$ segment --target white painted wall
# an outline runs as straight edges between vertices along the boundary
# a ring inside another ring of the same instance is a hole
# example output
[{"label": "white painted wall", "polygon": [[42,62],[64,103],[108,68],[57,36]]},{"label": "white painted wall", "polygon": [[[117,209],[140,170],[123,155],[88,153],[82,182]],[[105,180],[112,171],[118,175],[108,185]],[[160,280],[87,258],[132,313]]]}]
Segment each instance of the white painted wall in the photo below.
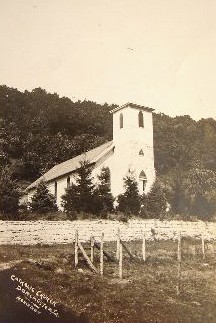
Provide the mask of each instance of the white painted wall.
[{"label": "white painted wall", "polygon": [[[139,175],[142,170],[145,172],[147,179],[145,193],[149,192],[155,180],[154,158],[153,141],[153,130],[152,113],[142,110],[144,119],[144,128],[139,127],[138,120],[139,109],[127,107],[113,113],[113,143],[115,146],[115,150],[112,163],[112,171],[111,169],[112,177],[112,190],[114,195],[117,195],[123,192],[122,179],[127,174],[129,167],[133,172],[138,183],[139,181]],[[123,115],[123,128],[120,129],[120,123],[119,121],[121,112]],[[138,151],[143,150],[145,156],[140,156]],[[143,194],[142,185],[140,181],[139,190]]]},{"label": "white painted wall", "polygon": [[[145,172],[147,179],[145,190],[145,194],[149,192],[155,180],[154,158],[153,141],[153,128],[152,113],[141,109],[144,119],[144,127],[139,127],[138,120],[139,109],[126,106],[126,107],[113,113],[113,138],[114,152],[110,150],[104,158],[104,156],[97,162],[92,174],[96,182],[97,176],[101,171],[102,167],[109,167],[111,175],[111,191],[114,197],[115,197],[124,192],[124,183],[123,178],[127,175],[129,168],[134,172],[135,179],[139,184],[140,195],[143,193],[142,183],[139,179],[139,175],[142,170]],[[57,204],[59,209],[63,210],[61,206],[61,198],[67,186],[67,175],[57,180]],[[55,181],[53,181],[48,183],[48,187],[53,196],[55,193]],[[121,112],[123,115],[123,128],[120,129],[120,124],[119,120]],[[76,182],[74,173],[70,173],[71,182]],[[145,156],[140,156],[138,151],[143,150]],[[28,197],[29,200],[34,192],[35,191],[31,191]]]},{"label": "white painted wall", "polygon": [[[47,185],[48,188],[51,194],[53,194],[55,197],[55,181],[57,182],[57,198],[56,200],[59,210],[63,211],[63,209],[61,205],[62,200],[61,197],[65,194],[65,190],[67,187],[67,177],[70,176],[70,183],[74,183],[76,182],[75,175],[76,174],[72,173],[70,174],[69,174],[53,181],[48,182]],[[28,202],[30,202],[31,201],[32,197],[35,193],[36,189],[32,189],[28,194]]]},{"label": "white painted wall", "polygon": [[[142,183],[139,179],[139,175],[142,170],[146,173],[147,181],[144,193],[148,193],[150,190],[155,180],[154,156],[153,141],[153,126],[152,113],[142,110],[144,119],[144,128],[139,127],[138,120],[139,109],[128,107],[126,107],[113,113],[113,144],[115,147],[114,154],[110,155],[106,160],[94,169],[93,174],[96,177],[100,172],[102,167],[109,167],[111,174],[111,191],[114,196],[115,197],[124,192],[124,183],[123,178],[127,175],[129,168],[134,172],[135,179],[139,184],[139,190],[141,195],[143,191]],[[123,128],[120,128],[120,114],[123,113]],[[143,150],[145,156],[140,156],[138,151]]]}]

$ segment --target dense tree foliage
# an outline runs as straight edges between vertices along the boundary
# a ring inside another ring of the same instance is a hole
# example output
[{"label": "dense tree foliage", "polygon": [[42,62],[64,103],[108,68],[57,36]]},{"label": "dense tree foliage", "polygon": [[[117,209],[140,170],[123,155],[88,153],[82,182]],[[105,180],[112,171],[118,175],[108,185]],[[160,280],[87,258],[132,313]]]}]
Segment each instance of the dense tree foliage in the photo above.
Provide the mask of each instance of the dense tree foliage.
[{"label": "dense tree foliage", "polygon": [[15,219],[17,215],[18,211],[19,201],[19,195],[20,197],[19,190],[17,184],[8,168],[5,168],[0,171],[0,212],[2,213],[4,218],[6,217],[10,217],[10,215],[13,215],[14,220]]},{"label": "dense tree foliage", "polygon": [[38,185],[34,194],[32,198],[30,203],[28,205],[30,209],[30,211],[35,212],[39,212],[37,213],[43,214],[56,211],[58,210],[56,203],[55,195],[54,197],[49,191],[46,185],[42,180]]},{"label": "dense tree foliage", "polygon": [[114,200],[110,191],[110,176],[108,168],[102,168],[101,172],[98,176],[98,182],[96,186],[93,182],[92,171],[89,162],[84,160],[80,163],[80,167],[77,169],[76,184],[72,183],[66,191],[62,198],[62,205],[66,213],[72,218],[76,218],[76,214],[81,212],[87,213],[100,214],[104,216],[113,209],[113,200]]},{"label": "dense tree foliage", "polygon": [[79,209],[79,196],[77,191],[77,187],[73,182],[67,189],[66,187],[65,193],[62,197],[62,202],[61,204],[63,208],[65,213],[67,213],[68,217],[72,220],[75,220],[77,217],[77,213]]},{"label": "dense tree foliage", "polygon": [[164,217],[166,211],[167,205],[167,199],[165,193],[165,189],[162,184],[157,178],[155,182],[154,182],[153,186],[148,194],[142,196],[141,199],[141,203],[140,216],[144,217],[145,218],[156,218],[160,219]]},{"label": "dense tree foliage", "polygon": [[113,207],[114,199],[111,193],[110,180],[110,171],[108,167],[103,167],[100,174],[98,175],[98,179],[97,186],[95,189],[94,193],[96,201],[95,203],[97,210],[98,213],[102,213],[105,217],[106,216],[108,212],[112,212],[113,211]]},{"label": "dense tree foliage", "polygon": [[167,193],[167,197],[172,205],[172,208],[175,213],[182,214],[196,215],[199,219],[208,220],[216,213],[216,172],[210,169],[205,168],[202,163],[196,162],[189,170],[185,170],[177,169],[168,176],[166,178]]},{"label": "dense tree foliage", "polygon": [[[59,97],[56,93],[51,94],[40,88],[29,91],[21,92],[16,89],[0,86],[0,121],[1,125],[0,136],[0,164],[2,169],[8,167],[21,188],[25,188],[29,183],[37,178],[54,165],[71,158],[84,151],[89,150],[107,141],[112,139],[112,117],[109,111],[114,107],[107,104],[102,105],[89,101],[83,101],[73,102],[65,97]],[[168,200],[174,212],[195,214],[204,219],[212,216],[216,213],[215,198],[215,189],[209,181],[208,176],[215,178],[216,166],[216,120],[211,118],[195,121],[188,116],[179,116],[172,118],[164,114],[154,114],[154,140],[155,164],[157,175],[166,187]],[[194,187],[199,186],[199,180],[195,182],[194,175],[197,171],[200,175],[206,191],[193,193]],[[195,167],[196,162],[203,167],[199,167]]]},{"label": "dense tree foliage", "polygon": [[167,204],[167,199],[165,195],[165,188],[157,178],[150,191],[146,194],[140,195],[138,188],[138,184],[136,181],[133,173],[129,171],[125,178],[124,177],[124,181],[125,193],[118,195],[118,210],[123,212],[128,215],[138,215],[144,218],[156,218],[160,219],[164,217],[166,212]]},{"label": "dense tree foliage", "polygon": [[67,190],[66,188],[66,193],[62,197],[62,205],[65,211],[69,214],[73,213],[74,211],[80,213],[80,212],[91,213],[95,213],[95,198],[94,193],[95,185],[93,184],[92,171],[91,167],[88,161],[85,160],[80,162],[80,167],[77,169],[76,184],[72,184]]},{"label": "dense tree foliage", "polygon": [[15,89],[12,89],[5,86],[0,86],[0,114],[1,128],[0,137],[1,159],[4,164],[10,163],[16,176],[19,181],[30,182],[34,180],[54,165],[71,158],[85,151],[93,148],[112,138],[112,117],[109,111],[113,107],[106,104],[102,106],[90,101],[79,101],[74,103],[69,99],[65,97],[61,98],[56,94],[51,94],[39,88],[35,89],[30,92],[26,91],[23,93]]},{"label": "dense tree foliage", "polygon": [[138,215],[140,211],[141,201],[138,188],[138,184],[135,179],[133,172],[129,170],[127,175],[125,176],[124,181],[124,187],[125,191],[124,193],[119,195],[118,198],[118,210],[123,212],[127,214],[128,215]]}]

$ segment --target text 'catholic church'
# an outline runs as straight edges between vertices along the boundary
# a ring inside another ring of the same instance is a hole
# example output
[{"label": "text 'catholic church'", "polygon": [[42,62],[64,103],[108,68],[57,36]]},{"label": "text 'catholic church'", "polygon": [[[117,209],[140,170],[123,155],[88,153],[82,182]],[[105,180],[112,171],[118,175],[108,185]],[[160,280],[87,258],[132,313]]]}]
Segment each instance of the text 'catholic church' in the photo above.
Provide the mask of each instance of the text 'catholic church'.
[{"label": "text 'catholic church'", "polygon": [[55,166],[33,183],[27,189],[29,202],[34,193],[38,184],[41,180],[45,181],[51,193],[56,196],[58,209],[62,209],[61,204],[61,198],[65,193],[65,189],[72,183],[76,183],[76,174],[77,170],[80,166],[80,162],[85,160],[88,161],[93,168],[92,175],[95,180],[103,167],[108,167],[110,171],[110,179],[111,191],[114,197],[124,192],[124,183],[123,178],[127,175],[129,168],[133,173],[135,178],[138,183],[140,194],[149,192],[154,182],[155,178],[153,139],[153,124],[152,115],[153,109],[129,103],[110,111],[113,115],[113,140],[106,143],[96,148]]}]

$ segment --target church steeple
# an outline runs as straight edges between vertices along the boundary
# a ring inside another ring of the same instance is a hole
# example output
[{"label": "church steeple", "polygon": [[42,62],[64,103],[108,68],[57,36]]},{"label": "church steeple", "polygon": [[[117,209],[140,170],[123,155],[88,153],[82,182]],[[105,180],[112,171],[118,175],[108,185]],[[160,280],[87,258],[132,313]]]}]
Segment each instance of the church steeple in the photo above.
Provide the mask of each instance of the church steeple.
[{"label": "church steeple", "polygon": [[[123,180],[129,168],[135,173],[135,176],[139,184],[140,193],[146,193],[150,190],[155,178],[153,142],[153,128],[152,115],[153,109],[131,103],[127,103],[127,104],[112,110],[113,116],[113,143],[115,147],[113,168],[116,178],[116,186],[118,186],[117,181],[122,184],[122,191],[123,189]],[[145,173],[145,177],[139,175]],[[122,181],[120,178],[121,175]]]}]

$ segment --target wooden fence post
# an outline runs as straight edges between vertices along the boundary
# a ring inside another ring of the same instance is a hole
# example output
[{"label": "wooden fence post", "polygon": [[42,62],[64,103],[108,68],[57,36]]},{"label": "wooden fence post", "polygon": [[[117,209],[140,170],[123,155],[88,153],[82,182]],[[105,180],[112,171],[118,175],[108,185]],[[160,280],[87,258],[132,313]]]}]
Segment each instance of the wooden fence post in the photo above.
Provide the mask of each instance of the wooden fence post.
[{"label": "wooden fence post", "polygon": [[141,236],[143,236],[142,247],[142,253],[143,261],[146,261],[146,242],[145,235],[145,231],[143,231],[143,235]]},{"label": "wooden fence post", "polygon": [[181,255],[181,231],[179,231],[178,242],[178,249],[177,258],[178,262],[177,273],[177,285],[176,287],[177,295],[181,294],[180,293],[180,289],[181,273],[181,258],[182,260]]},{"label": "wooden fence post", "polygon": [[75,268],[78,264],[78,230],[76,230],[75,233]]},{"label": "wooden fence post", "polygon": [[123,269],[122,271],[123,258],[123,254],[122,245],[120,242],[119,247],[119,276],[121,280],[123,275],[122,273]]},{"label": "wooden fence post", "polygon": [[201,236],[202,248],[202,255],[204,261],[205,259],[205,240],[202,232]]},{"label": "wooden fence post", "polygon": [[91,242],[91,257],[90,257],[92,264],[94,260],[94,241],[95,243],[94,238],[92,235],[90,240]]},{"label": "wooden fence post", "polygon": [[104,234],[103,232],[101,236],[100,251],[100,274],[103,276],[104,265],[103,260],[103,246]]},{"label": "wooden fence post", "polygon": [[81,243],[78,241],[78,246],[84,257],[87,263],[92,270],[96,273],[98,273],[98,271],[94,265],[92,263],[86,252],[83,247]]},{"label": "wooden fence post", "polygon": [[116,259],[119,260],[120,245],[120,229],[118,228],[117,234],[117,238],[116,253]]},{"label": "wooden fence post", "polygon": [[181,274],[181,261],[178,261],[177,274],[177,283],[176,290],[178,296],[180,293],[180,288]]},{"label": "wooden fence post", "polygon": [[180,263],[181,261],[181,231],[179,231],[178,240],[178,245],[177,258]]}]

